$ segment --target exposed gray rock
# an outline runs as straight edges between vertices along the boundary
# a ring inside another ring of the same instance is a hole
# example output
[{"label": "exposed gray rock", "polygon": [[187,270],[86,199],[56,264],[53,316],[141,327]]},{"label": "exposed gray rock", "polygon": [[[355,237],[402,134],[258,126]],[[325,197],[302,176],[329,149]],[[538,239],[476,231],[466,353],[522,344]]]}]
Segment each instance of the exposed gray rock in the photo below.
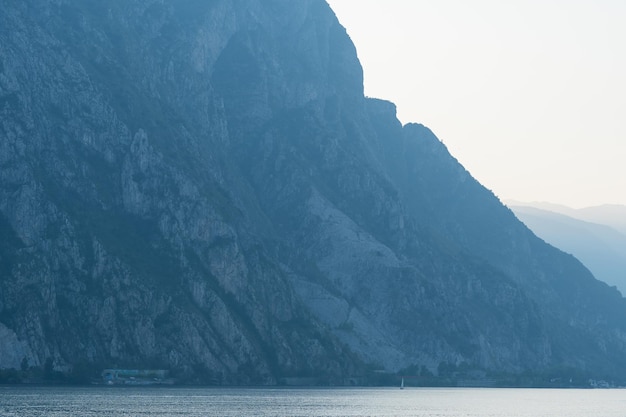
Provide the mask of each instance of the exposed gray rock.
[{"label": "exposed gray rock", "polygon": [[147,0],[97,2],[2,0],[0,19],[0,256],[0,368],[16,368],[25,357],[31,366],[42,366],[50,357],[59,371],[87,365],[95,369],[113,366],[166,367],[183,380],[218,383],[277,383],[286,376],[314,376],[325,382],[341,383],[346,376],[363,375],[367,366],[394,371],[412,365],[435,372],[445,363],[501,372],[543,372],[556,367],[574,368],[592,374],[618,374],[626,369],[626,304],[617,292],[597,282],[576,260],[538,241],[491,193],[474,180],[425,126],[399,124],[393,103],[364,98],[362,71],[351,41],[324,0],[234,0],[167,2]]}]

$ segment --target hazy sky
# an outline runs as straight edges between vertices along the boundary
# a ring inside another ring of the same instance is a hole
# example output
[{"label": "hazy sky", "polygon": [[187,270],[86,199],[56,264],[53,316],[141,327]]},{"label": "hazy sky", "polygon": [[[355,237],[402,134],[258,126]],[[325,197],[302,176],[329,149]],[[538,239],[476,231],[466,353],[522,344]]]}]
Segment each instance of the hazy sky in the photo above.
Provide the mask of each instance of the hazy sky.
[{"label": "hazy sky", "polygon": [[355,43],[364,71],[366,95],[395,101],[401,122],[418,122],[430,127],[460,162],[483,184],[501,198],[525,201],[546,201],[578,207],[608,203],[626,204],[626,0],[327,0]]}]

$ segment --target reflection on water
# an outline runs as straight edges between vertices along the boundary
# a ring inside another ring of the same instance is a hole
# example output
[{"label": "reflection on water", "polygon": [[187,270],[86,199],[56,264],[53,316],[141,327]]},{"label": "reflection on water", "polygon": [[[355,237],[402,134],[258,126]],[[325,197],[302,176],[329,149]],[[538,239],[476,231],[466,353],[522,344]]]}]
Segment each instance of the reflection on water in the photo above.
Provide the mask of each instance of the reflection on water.
[{"label": "reflection on water", "polygon": [[99,387],[87,388],[45,387],[0,387],[0,416],[197,416],[332,416],[499,417],[586,417],[590,416],[619,417],[626,415],[626,392],[622,390],[495,389],[447,388],[438,389],[414,388],[400,390],[396,388],[372,389],[281,389],[165,388],[121,388]]}]

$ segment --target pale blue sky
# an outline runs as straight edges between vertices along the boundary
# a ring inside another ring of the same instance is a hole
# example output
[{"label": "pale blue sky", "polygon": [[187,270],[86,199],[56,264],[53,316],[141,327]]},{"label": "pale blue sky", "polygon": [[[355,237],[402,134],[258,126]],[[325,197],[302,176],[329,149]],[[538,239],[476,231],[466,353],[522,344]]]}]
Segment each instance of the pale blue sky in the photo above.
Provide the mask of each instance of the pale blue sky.
[{"label": "pale blue sky", "polygon": [[626,0],[327,0],[355,43],[364,69],[366,95],[391,100],[397,104],[399,118],[403,123],[418,122],[430,127],[460,162],[484,185],[504,200],[546,201],[579,207],[609,203],[626,204]]}]

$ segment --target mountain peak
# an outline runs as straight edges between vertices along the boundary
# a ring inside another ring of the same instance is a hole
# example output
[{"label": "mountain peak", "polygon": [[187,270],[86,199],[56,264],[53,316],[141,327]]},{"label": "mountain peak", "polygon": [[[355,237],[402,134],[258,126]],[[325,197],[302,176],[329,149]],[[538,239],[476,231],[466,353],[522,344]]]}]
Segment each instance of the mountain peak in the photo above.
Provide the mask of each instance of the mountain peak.
[{"label": "mountain peak", "polygon": [[401,125],[391,102],[364,98],[362,72],[353,43],[323,0],[293,1],[89,2],[69,0],[61,2],[7,2],[0,19],[0,212],[0,278],[0,368],[14,368],[24,360],[35,371],[51,363],[68,378],[85,381],[116,363],[129,369],[169,369],[178,382],[221,384],[285,384],[302,377],[310,383],[339,384],[352,380],[380,383],[379,368],[391,373],[414,369],[440,383],[450,383],[469,368],[507,377],[531,373],[540,379],[555,369],[573,369],[586,376],[622,375],[626,368],[623,335],[626,330],[626,304],[618,292],[595,280],[580,262],[539,240],[455,160],[434,133],[420,124]]}]

